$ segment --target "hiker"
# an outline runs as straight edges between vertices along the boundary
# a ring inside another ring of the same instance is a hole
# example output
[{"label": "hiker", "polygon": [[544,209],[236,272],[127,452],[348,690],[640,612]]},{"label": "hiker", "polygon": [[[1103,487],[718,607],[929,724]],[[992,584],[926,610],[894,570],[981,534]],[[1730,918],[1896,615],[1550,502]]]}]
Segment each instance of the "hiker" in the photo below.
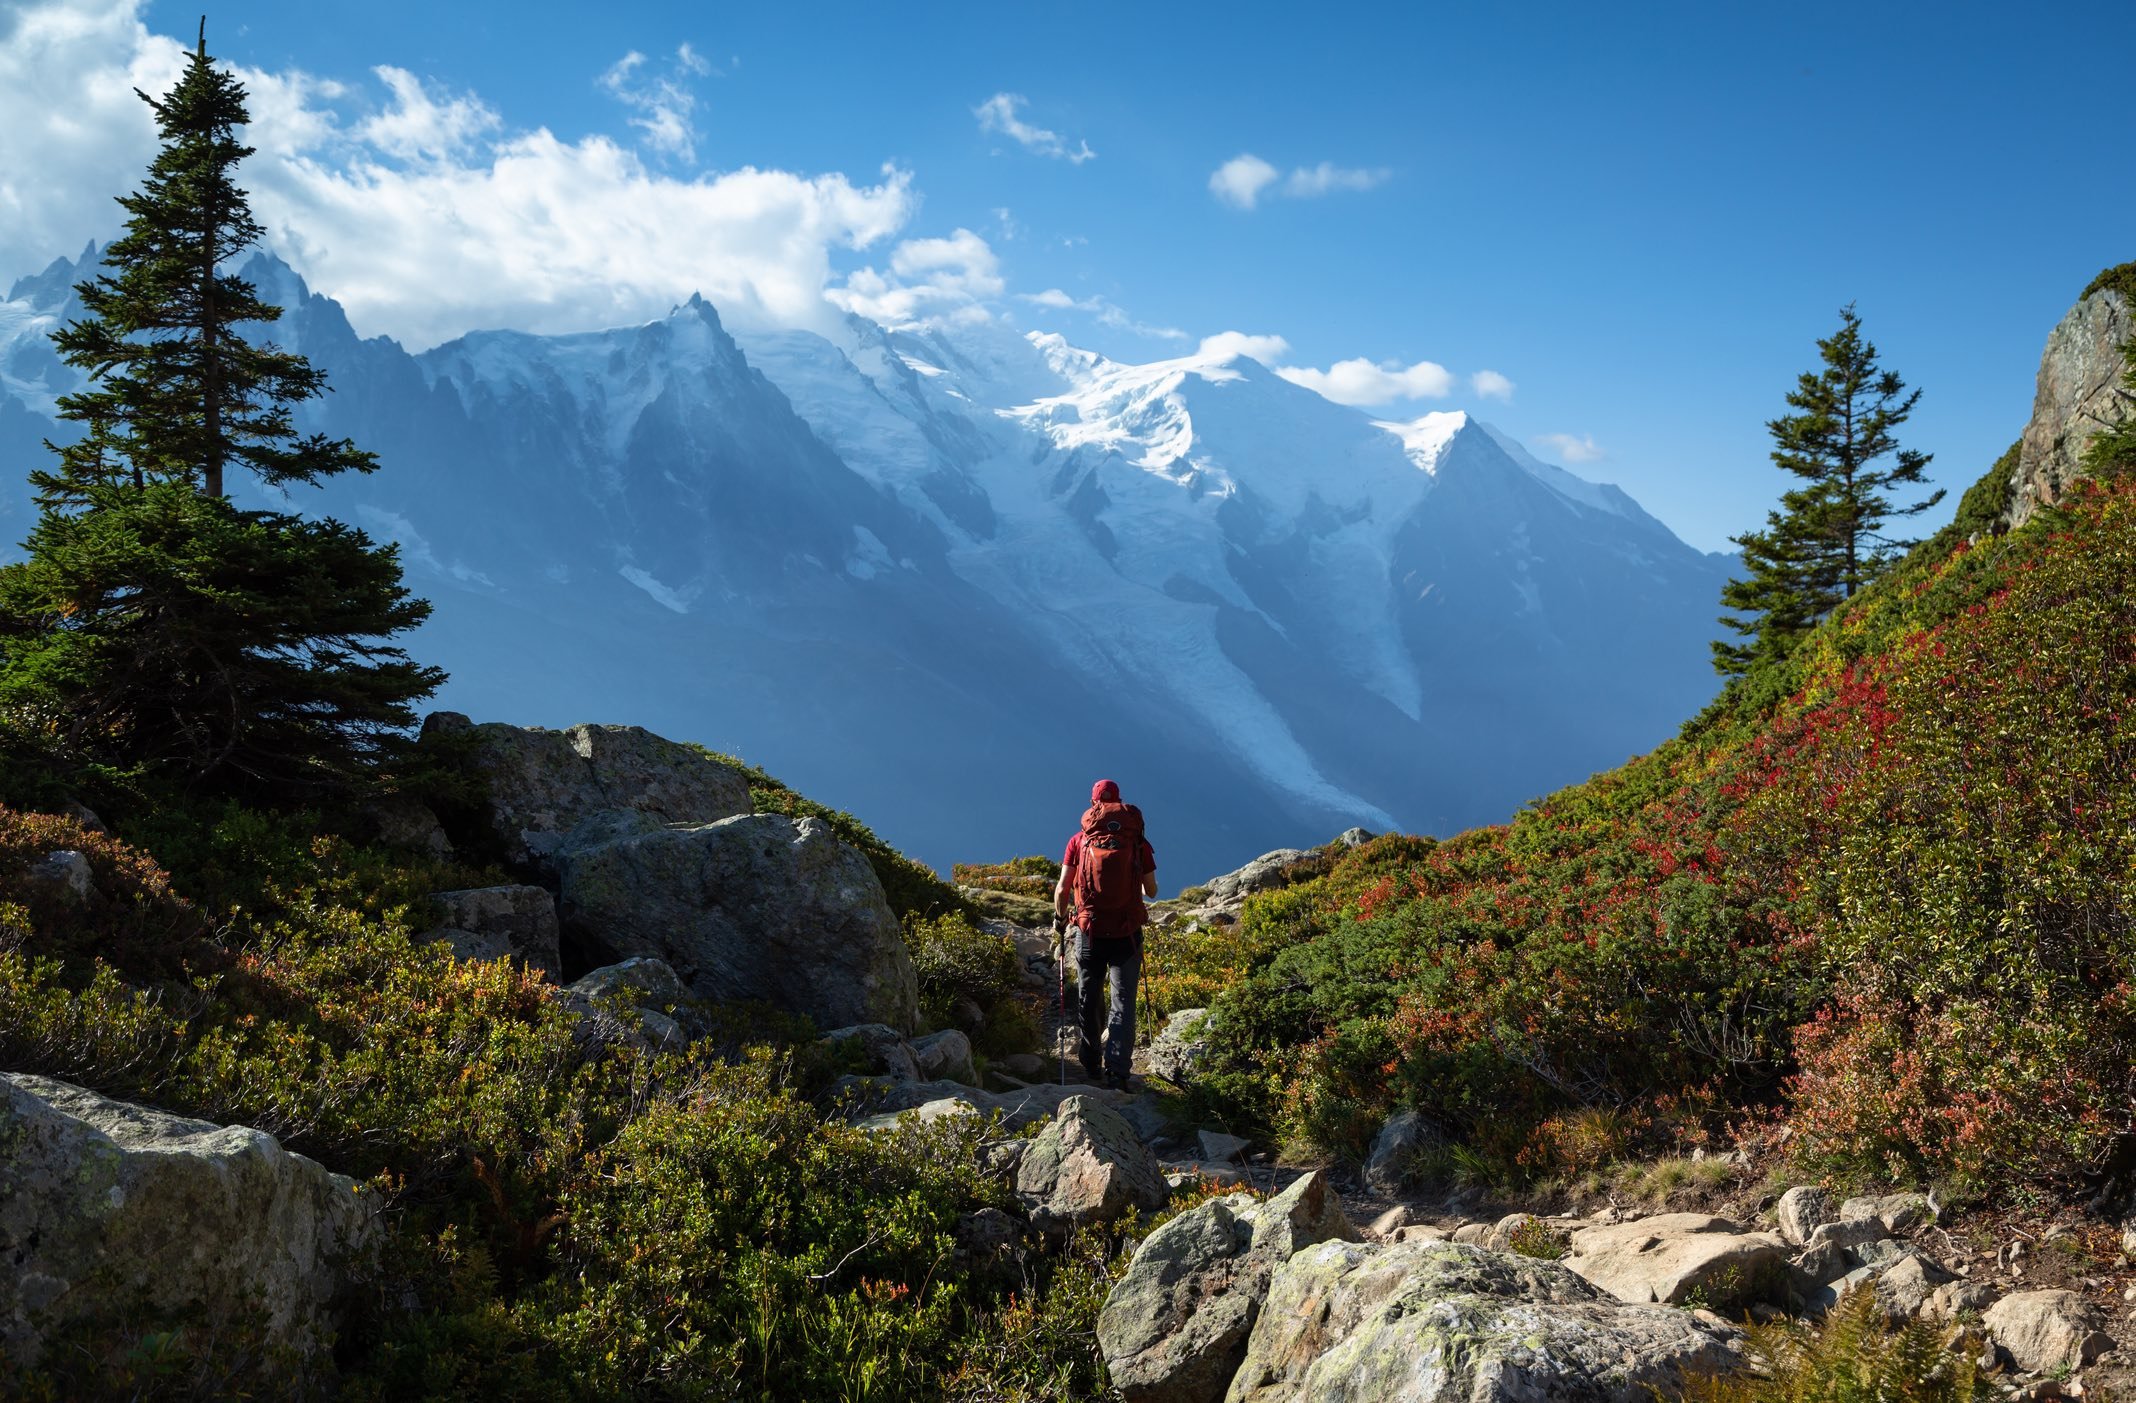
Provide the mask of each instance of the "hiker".
[{"label": "hiker", "polygon": [[[1149,916],[1143,898],[1156,896],[1155,856],[1145,837],[1141,810],[1121,802],[1118,784],[1108,779],[1096,782],[1079,830],[1068,840],[1054,897],[1057,949],[1064,943],[1072,904],[1077,935],[1078,1009],[1081,1037],[1080,1060],[1087,1075],[1121,1089],[1127,1087],[1135,1039],[1135,1006],[1142,951],[1142,928]],[[1109,1010],[1101,1033],[1100,1012],[1108,973],[1111,977]]]}]

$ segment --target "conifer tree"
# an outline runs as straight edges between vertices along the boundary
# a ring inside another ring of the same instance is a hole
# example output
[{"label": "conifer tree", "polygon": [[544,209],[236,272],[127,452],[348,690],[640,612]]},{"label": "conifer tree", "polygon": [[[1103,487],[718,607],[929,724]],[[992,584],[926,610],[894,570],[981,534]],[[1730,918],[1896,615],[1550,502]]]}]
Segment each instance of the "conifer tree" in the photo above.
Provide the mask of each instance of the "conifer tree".
[{"label": "conifer tree", "polygon": [[174,90],[150,103],[162,144],[141,190],[120,200],[129,215],[124,234],[105,251],[105,272],[78,285],[86,315],[53,336],[64,358],[89,376],[89,387],[60,401],[61,416],[83,426],[79,441],[53,449],[57,464],[31,473],[41,509],[25,562],[0,570],[0,720],[23,742],[73,767],[270,797],[314,797],[357,789],[413,722],[411,706],[443,680],[389,641],[425,619],[430,607],[402,586],[397,552],[338,522],[236,507],[226,496],[226,473],[241,466],[267,485],[310,483],[341,471],[371,471],[375,460],[347,441],[295,432],[294,406],[325,391],[323,376],[300,355],[240,336],[239,327],[280,317],[228,263],[261,237],[234,168],[251,151],[237,137],[247,118],[244,89],[209,60],[203,36]]},{"label": "conifer tree", "polygon": [[1930,455],[1900,446],[1896,434],[1921,397],[1894,372],[1880,367],[1876,347],[1862,335],[1860,319],[1850,303],[1835,334],[1817,341],[1822,369],[1802,374],[1785,402],[1798,412],[1768,422],[1774,464],[1803,481],[1783,495],[1780,507],[1769,513],[1766,528],[1733,538],[1743,554],[1747,575],[1724,586],[1722,622],[1745,638],[1741,643],[1714,642],[1715,666],[1724,675],[1742,674],[1763,661],[1782,659],[1816,623],[1883,573],[1898,553],[1916,542],[1885,535],[1886,524],[1927,511],[1944,497],[1941,490],[1903,507],[1894,500],[1893,489],[1923,485]]}]

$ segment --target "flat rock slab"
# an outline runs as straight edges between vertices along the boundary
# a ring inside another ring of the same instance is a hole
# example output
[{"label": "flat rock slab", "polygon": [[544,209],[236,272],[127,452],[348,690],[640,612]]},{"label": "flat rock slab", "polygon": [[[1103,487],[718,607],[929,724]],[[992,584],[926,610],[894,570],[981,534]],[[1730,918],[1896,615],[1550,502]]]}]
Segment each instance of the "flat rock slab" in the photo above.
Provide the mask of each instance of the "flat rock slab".
[{"label": "flat rock slab", "polygon": [[1627,1303],[1684,1304],[1696,1294],[1717,1308],[1777,1297],[1787,1287],[1787,1245],[1775,1234],[1744,1231],[1731,1220],[1697,1214],[1664,1214],[1625,1224],[1585,1228],[1572,1233],[1564,1266]]},{"label": "flat rock slab", "polygon": [[265,1348],[309,1359],[329,1342],[346,1267],[375,1241],[375,1210],[350,1180],[282,1147],[265,1132],[182,1118],[41,1077],[0,1073],[0,1285],[0,1354],[33,1366],[53,1333],[74,1327],[121,1339],[129,1332],[180,1325],[235,1334],[257,1325]]}]

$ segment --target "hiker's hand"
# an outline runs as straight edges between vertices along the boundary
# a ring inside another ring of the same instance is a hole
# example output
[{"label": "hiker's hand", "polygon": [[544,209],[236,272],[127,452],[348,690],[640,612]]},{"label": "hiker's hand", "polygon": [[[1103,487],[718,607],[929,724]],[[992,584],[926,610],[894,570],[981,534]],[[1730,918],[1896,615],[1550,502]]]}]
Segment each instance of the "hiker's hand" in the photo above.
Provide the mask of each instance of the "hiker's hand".
[{"label": "hiker's hand", "polygon": [[1052,928],[1057,942],[1064,938],[1067,927],[1067,919],[1063,916],[1056,914],[1053,919]]}]

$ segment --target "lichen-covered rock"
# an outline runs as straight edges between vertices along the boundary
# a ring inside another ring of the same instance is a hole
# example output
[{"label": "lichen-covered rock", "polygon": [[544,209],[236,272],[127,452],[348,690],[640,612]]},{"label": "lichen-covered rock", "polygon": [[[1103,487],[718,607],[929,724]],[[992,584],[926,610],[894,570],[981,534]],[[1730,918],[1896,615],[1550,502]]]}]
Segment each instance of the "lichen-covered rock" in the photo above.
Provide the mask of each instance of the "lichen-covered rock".
[{"label": "lichen-covered rock", "polygon": [[1116,1219],[1133,1207],[1151,1211],[1164,1205],[1170,1195],[1159,1165],[1118,1112],[1104,1102],[1083,1094],[1063,1100],[1053,1122],[1032,1141],[1017,1169],[1015,1190],[1030,1208],[1031,1221],[1040,1231],[1057,1232]]},{"label": "lichen-covered rock", "polygon": [[1370,1246],[1330,1241],[1305,1249],[1277,1269],[1227,1397],[1230,1403],[1302,1403],[1335,1400],[1357,1403],[1526,1403],[1530,1400],[1605,1400],[1616,1403],[1674,1395],[1689,1371],[1728,1371],[1742,1364],[1741,1336],[1717,1320],[1663,1307],[1620,1303],[1557,1264],[1467,1246],[1419,1241]]},{"label": "lichen-covered rock", "polygon": [[1078,1096],[1106,1103],[1125,1117],[1130,1098],[1120,1092],[1077,1084],[1040,1083],[1004,1091],[989,1091],[947,1080],[900,1083],[881,1077],[848,1077],[833,1085],[833,1093],[844,1096],[855,1124],[863,1128],[880,1128],[894,1123],[896,1115],[941,1101],[959,1101],[980,1116],[1000,1115],[1003,1129],[1014,1132],[1040,1120],[1053,1119],[1063,1103]]},{"label": "lichen-covered rock", "polygon": [[1418,1157],[1442,1138],[1437,1128],[1416,1111],[1412,1109],[1397,1112],[1384,1123],[1374,1138],[1364,1170],[1364,1180],[1376,1192],[1390,1196],[1398,1195],[1407,1187]]},{"label": "lichen-covered rock", "polygon": [[1147,1050],[1147,1064],[1150,1072],[1182,1086],[1190,1085],[1198,1068],[1206,1061],[1209,1051],[1210,1016],[1207,1009],[1195,1008],[1176,1011],[1168,1017],[1164,1026]]},{"label": "lichen-covered rock", "polygon": [[560,912],[566,931],[593,948],[661,959],[701,998],[716,1001],[762,1001],[832,1028],[874,1022],[910,1033],[918,1019],[916,975],[897,919],[870,864],[819,819],[747,814],[699,826],[669,827],[644,818],[596,818],[555,851],[561,870]]},{"label": "lichen-covered rock", "polygon": [[2006,519],[2011,526],[2021,525],[2043,506],[2055,504],[2080,475],[2084,451],[2094,434],[2125,422],[2136,409],[2119,384],[2127,363],[2122,348],[2136,333],[2136,312],[2118,290],[2102,289],[2078,302],[2050,334],[2039,367],[2033,411],[2021,437]]},{"label": "lichen-covered rock", "polygon": [[433,893],[432,899],[436,927],[420,938],[447,941],[461,959],[491,959],[516,957],[529,967],[555,976],[560,973],[559,928],[554,899],[545,888],[529,885],[504,885]]},{"label": "lichen-covered rock", "polygon": [[579,1019],[573,1035],[582,1046],[630,1045],[645,1051],[670,1050],[705,1035],[708,1028],[697,999],[663,961],[638,956],[588,973],[558,993],[564,1008]]},{"label": "lichen-covered rock", "polygon": [[737,769],[635,726],[580,725],[557,731],[498,723],[474,724],[456,713],[438,713],[426,719],[425,735],[450,732],[467,738],[471,763],[484,781],[486,800],[481,817],[487,839],[513,867],[546,874],[565,835],[589,817],[617,811],[640,812],[659,822],[701,825],[752,812],[747,776]]},{"label": "lichen-covered rock", "polygon": [[1625,1302],[1683,1304],[1697,1294],[1713,1307],[1730,1306],[1778,1296],[1785,1288],[1788,1265],[1785,1246],[1775,1234],[1745,1232],[1729,1219],[1689,1213],[1660,1215],[1624,1224],[1584,1228],[1572,1234],[1564,1266]]},{"label": "lichen-covered rock", "polygon": [[1105,1301],[1096,1331],[1113,1385],[1129,1403],[1211,1403],[1221,1399],[1239,1365],[1274,1269],[1297,1251],[1320,1241],[1358,1239],[1325,1175],[1315,1171],[1263,1204],[1245,1192],[1210,1200],[1160,1226],[1146,1238]]},{"label": "lichen-covered rock", "polygon": [[1828,1190],[1812,1185],[1802,1185],[1788,1189],[1780,1198],[1776,1211],[1778,1232],[1784,1241],[1795,1246],[1805,1246],[1817,1228],[1838,1219],[1839,1213]]},{"label": "lichen-covered rock", "polygon": [[1990,1338],[2008,1352],[2018,1367],[2027,1373],[2044,1374],[2082,1369],[2115,1345],[2104,1329],[2105,1319],[2098,1307],[2076,1292],[2067,1290],[2045,1290],[2015,1293],[2004,1297],[1983,1313],[1983,1326]]},{"label": "lichen-covered rock", "polygon": [[87,1329],[105,1338],[182,1325],[241,1338],[256,1329],[261,1354],[307,1360],[329,1341],[347,1274],[375,1239],[375,1212],[350,1180],[286,1150],[265,1132],[192,1120],[108,1098],[69,1084],[22,1074],[0,1074],[0,1355],[29,1367],[58,1332]]}]

